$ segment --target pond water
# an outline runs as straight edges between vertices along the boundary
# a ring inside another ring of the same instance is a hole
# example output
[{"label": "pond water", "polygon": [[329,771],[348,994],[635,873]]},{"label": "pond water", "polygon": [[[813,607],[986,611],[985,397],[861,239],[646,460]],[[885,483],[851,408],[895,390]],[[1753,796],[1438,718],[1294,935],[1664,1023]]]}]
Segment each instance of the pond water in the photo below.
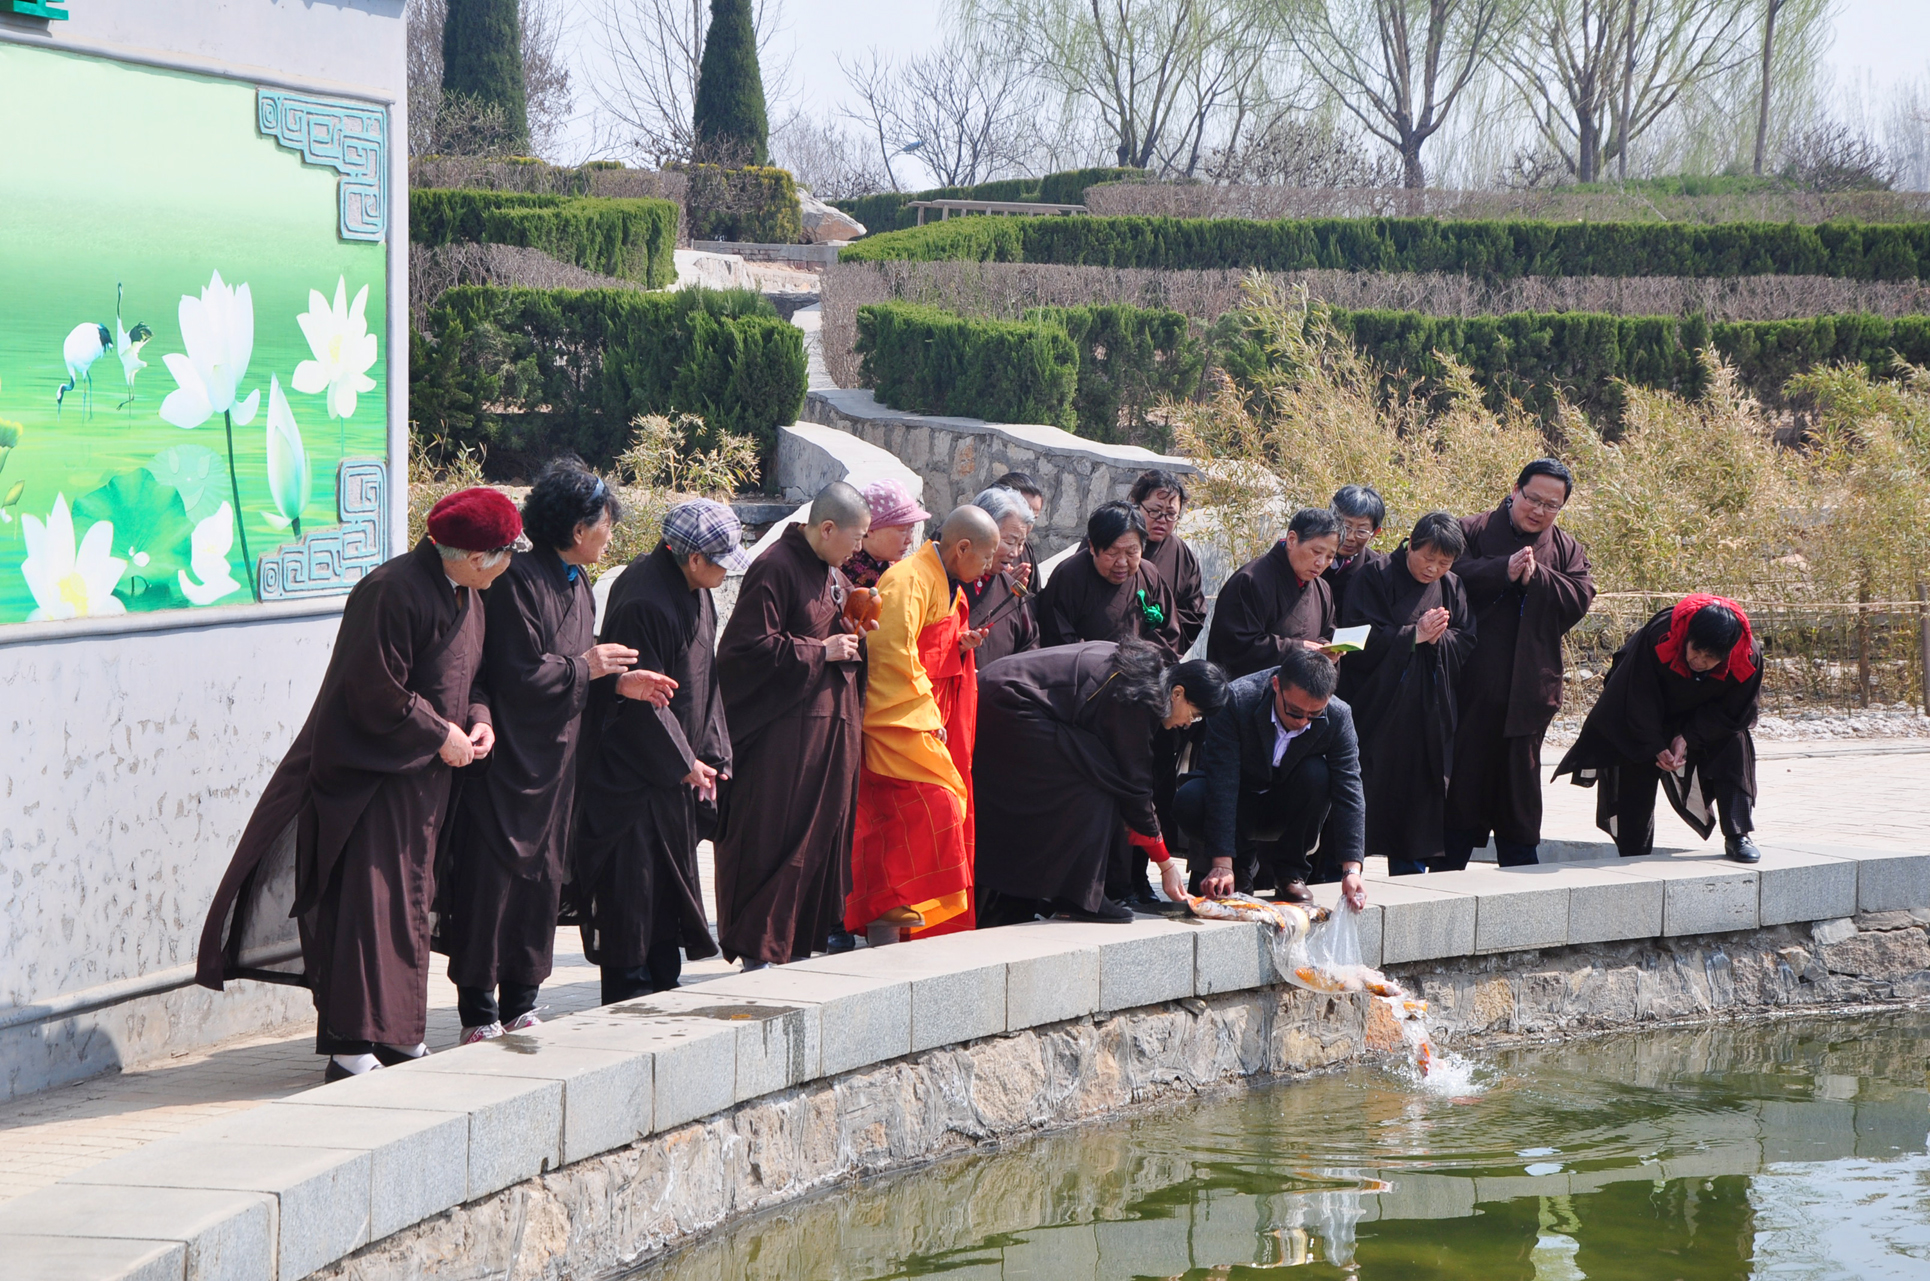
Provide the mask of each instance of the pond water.
[{"label": "pond water", "polygon": [[918,1277],[1092,1281],[1133,1278],[1478,1279],[1482,1281],[1710,1281],[1747,1278],[1859,1281],[1930,1278],[1930,1091],[1925,1088],[1930,1014],[1913,1012],[1616,1036],[1483,1055],[1457,1093],[1424,1088],[1398,1072],[1370,1067],[1073,1130],[867,1182],[749,1220],[635,1273],[637,1281],[848,1281]]}]

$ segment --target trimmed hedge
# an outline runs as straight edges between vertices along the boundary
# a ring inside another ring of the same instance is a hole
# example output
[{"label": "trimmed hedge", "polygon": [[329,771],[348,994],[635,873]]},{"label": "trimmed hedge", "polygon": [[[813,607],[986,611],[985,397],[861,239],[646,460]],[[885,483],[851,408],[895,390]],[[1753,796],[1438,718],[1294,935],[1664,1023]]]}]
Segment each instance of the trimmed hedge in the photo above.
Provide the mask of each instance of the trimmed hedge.
[{"label": "trimmed hedge", "polygon": [[697,240],[797,244],[802,238],[801,212],[794,180],[788,171],[766,166],[732,168],[709,164],[688,164],[679,167],[688,179],[685,206],[689,238]]},{"label": "trimmed hedge", "polygon": [[754,292],[689,289],[656,294],[627,290],[538,290],[464,286],[449,290],[429,312],[425,333],[416,334],[411,351],[410,411],[415,429],[455,445],[486,445],[492,473],[528,472],[556,453],[572,451],[594,466],[607,467],[628,441],[631,420],[639,414],[684,412],[703,416],[708,432],[729,431],[756,437],[767,464],[774,452],[777,426],[794,421],[808,386],[802,332],[781,319],[768,301]]},{"label": "trimmed hedge", "polygon": [[[1703,317],[1635,317],[1585,313],[1519,313],[1480,317],[1435,317],[1409,311],[1330,311],[1335,322],[1369,358],[1403,380],[1419,378],[1424,395],[1437,389],[1443,370],[1437,351],[1469,367],[1496,406],[1502,396],[1517,398],[1540,414],[1551,413],[1559,396],[1611,421],[1619,421],[1626,399],[1625,384],[1695,396],[1706,390],[1706,373],[1695,352],[1711,346],[1734,366],[1742,383],[1765,402],[1778,403],[1789,378],[1820,365],[1854,362],[1878,376],[1888,375],[1895,355],[1918,364],[1930,362],[1930,317],[1885,318],[1866,314],[1823,316],[1800,320],[1710,323]],[[1232,315],[1220,327],[1215,355],[1222,367],[1236,378],[1262,365],[1268,358]]]},{"label": "trimmed hedge", "polygon": [[964,318],[932,307],[890,303],[859,308],[856,349],[862,358],[862,378],[883,403],[912,412],[977,417],[995,421],[1050,424],[1072,431],[1076,422],[1073,406],[1079,366],[1078,350],[1063,326],[1044,320],[1007,321]]},{"label": "trimmed hedge", "polygon": [[864,238],[841,252],[841,261],[980,260],[1157,269],[1357,270],[1387,272],[1443,272],[1500,280],[1526,276],[1659,276],[1703,277],[1800,274],[1872,280],[1930,279],[1930,224],[1562,223],[1519,220],[1459,221],[1384,218],[1273,220],[1086,217],[956,219]]},{"label": "trimmed hedge", "polygon": [[429,246],[463,242],[505,244],[531,248],[588,270],[661,289],[676,280],[674,256],[680,208],[670,200],[581,197],[488,190],[416,188],[410,191],[410,234],[412,242]]},{"label": "trimmed hedge", "polygon": [[1020,321],[975,319],[917,304],[885,303],[859,308],[857,350],[862,357],[861,376],[884,403],[909,411],[970,416],[1000,422],[1051,423],[1093,440],[1117,442],[1129,437],[1164,437],[1164,430],[1147,424],[1147,411],[1164,400],[1189,398],[1197,392],[1205,365],[1205,346],[1190,334],[1186,317],[1176,312],[1117,304],[1028,310]]},{"label": "trimmed hedge", "polygon": [[969,186],[946,187],[913,193],[892,192],[829,202],[865,225],[868,234],[916,227],[918,210],[908,208],[911,201],[945,199],[1034,202],[1060,204],[1083,204],[1085,188],[1102,183],[1145,180],[1145,171],[1134,168],[1100,167],[1049,174],[1042,178],[1005,179]]}]

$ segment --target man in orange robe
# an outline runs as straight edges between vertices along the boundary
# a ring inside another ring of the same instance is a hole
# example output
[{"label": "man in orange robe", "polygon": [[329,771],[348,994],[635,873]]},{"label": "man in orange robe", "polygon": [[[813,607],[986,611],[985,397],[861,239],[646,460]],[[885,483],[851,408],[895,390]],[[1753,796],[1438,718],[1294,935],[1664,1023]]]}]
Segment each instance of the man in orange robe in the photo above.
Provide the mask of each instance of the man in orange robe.
[{"label": "man in orange robe", "polygon": [[973,505],[954,509],[935,539],[887,571],[879,581],[882,613],[867,641],[868,681],[852,865],[852,887],[845,904],[845,926],[851,932],[866,931],[873,945],[898,941],[906,929],[921,935],[971,929],[974,851],[970,777],[978,695],[974,653],[986,633],[972,630],[962,584],[984,576],[997,554],[1000,530],[987,513]]}]

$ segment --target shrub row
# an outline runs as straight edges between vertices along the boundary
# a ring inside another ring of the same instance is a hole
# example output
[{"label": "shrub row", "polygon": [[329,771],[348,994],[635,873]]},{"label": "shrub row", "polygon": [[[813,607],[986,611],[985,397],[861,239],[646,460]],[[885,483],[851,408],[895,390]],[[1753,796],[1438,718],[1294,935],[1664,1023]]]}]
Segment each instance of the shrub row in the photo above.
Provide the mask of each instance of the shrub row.
[{"label": "shrub row", "polygon": [[861,378],[884,403],[907,411],[968,416],[1003,422],[1052,424],[1097,441],[1142,440],[1150,431],[1146,412],[1162,401],[1191,397],[1198,389],[1205,362],[1204,345],[1190,334],[1186,318],[1177,312],[1120,305],[1031,309],[1018,321],[963,317],[937,308],[904,303],[880,303],[858,309],[856,349],[861,358]]},{"label": "shrub row", "polygon": [[[1424,395],[1438,389],[1444,370],[1438,352],[1471,369],[1493,405],[1510,396],[1546,415],[1561,397],[1611,421],[1619,421],[1626,399],[1625,384],[1695,396],[1706,390],[1707,373],[1696,352],[1711,347],[1734,366],[1742,383],[1761,399],[1777,404],[1790,377],[1818,366],[1848,363],[1885,376],[1897,356],[1918,364],[1930,362],[1930,316],[1891,318],[1854,314],[1759,322],[1710,322],[1702,317],[1636,317],[1586,313],[1519,313],[1480,317],[1441,317],[1412,312],[1330,310],[1336,325],[1372,360],[1403,380],[1417,380]],[[1215,332],[1215,358],[1236,380],[1268,358],[1234,313]]]},{"label": "shrub row", "polygon": [[1347,270],[1389,272],[1443,272],[1500,280],[1529,276],[1669,276],[1814,275],[1866,280],[1930,279],[1930,224],[1718,224],[1562,223],[1522,220],[1444,221],[1427,218],[1269,220],[1090,217],[956,219],[865,238],[842,251],[841,261],[958,259],[1160,269]]},{"label": "shrub row", "polygon": [[1083,203],[1087,187],[1101,183],[1144,181],[1145,171],[1133,168],[1099,167],[1049,174],[1042,178],[1006,179],[969,186],[945,187],[912,193],[893,192],[829,202],[865,225],[869,234],[916,227],[918,211],[909,207],[911,201],[947,199],[1075,204]]},{"label": "shrub row", "polygon": [[492,243],[532,248],[587,270],[659,288],[675,281],[674,255],[680,211],[672,200],[584,197],[491,190],[417,188],[410,191],[410,233],[412,242],[432,247],[456,243]]},{"label": "shrub row", "polygon": [[441,437],[447,446],[485,446],[493,474],[523,472],[562,451],[573,451],[594,466],[608,467],[629,436],[631,419],[642,413],[701,414],[708,430],[753,435],[768,464],[779,425],[795,421],[807,383],[802,332],[779,318],[769,301],[752,292],[691,289],[655,294],[626,290],[541,290],[464,286],[444,293],[411,346],[410,413],[418,436]]},{"label": "shrub row", "polygon": [[767,166],[728,167],[712,164],[690,164],[680,167],[689,182],[684,201],[690,240],[794,244],[802,238],[802,223],[795,182],[789,171]]}]

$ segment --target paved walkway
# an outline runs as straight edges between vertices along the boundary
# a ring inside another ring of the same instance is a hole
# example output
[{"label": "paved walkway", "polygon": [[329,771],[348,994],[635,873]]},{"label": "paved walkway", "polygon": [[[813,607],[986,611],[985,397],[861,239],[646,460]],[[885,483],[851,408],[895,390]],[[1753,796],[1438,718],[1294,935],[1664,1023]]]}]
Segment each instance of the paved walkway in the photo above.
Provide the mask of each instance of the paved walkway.
[{"label": "paved walkway", "polygon": [[[226,1042],[198,1052],[136,1067],[0,1105],[0,1201],[42,1187],[118,1154],[224,1114],[239,1111],[320,1084],[320,1060],[312,1053],[312,1029],[304,1025]],[[1930,740],[1872,740],[1837,743],[1769,743],[1761,749],[1758,825],[1765,841],[1807,839],[1878,849],[1923,849],[1930,815]],[[555,973],[542,998],[554,1015],[597,1005],[597,971],[584,961],[574,929],[559,931]],[[1593,793],[1563,784],[1548,787],[1545,835],[1550,840],[1603,841],[1593,826]],[[432,979],[428,1042],[437,1050],[453,1044],[458,1034],[454,989],[439,972]],[[1658,815],[1658,848],[1689,848],[1694,836],[1662,805]],[[686,981],[702,981],[736,969],[716,959],[687,967]],[[701,857],[706,903],[714,903],[707,845]]]}]

